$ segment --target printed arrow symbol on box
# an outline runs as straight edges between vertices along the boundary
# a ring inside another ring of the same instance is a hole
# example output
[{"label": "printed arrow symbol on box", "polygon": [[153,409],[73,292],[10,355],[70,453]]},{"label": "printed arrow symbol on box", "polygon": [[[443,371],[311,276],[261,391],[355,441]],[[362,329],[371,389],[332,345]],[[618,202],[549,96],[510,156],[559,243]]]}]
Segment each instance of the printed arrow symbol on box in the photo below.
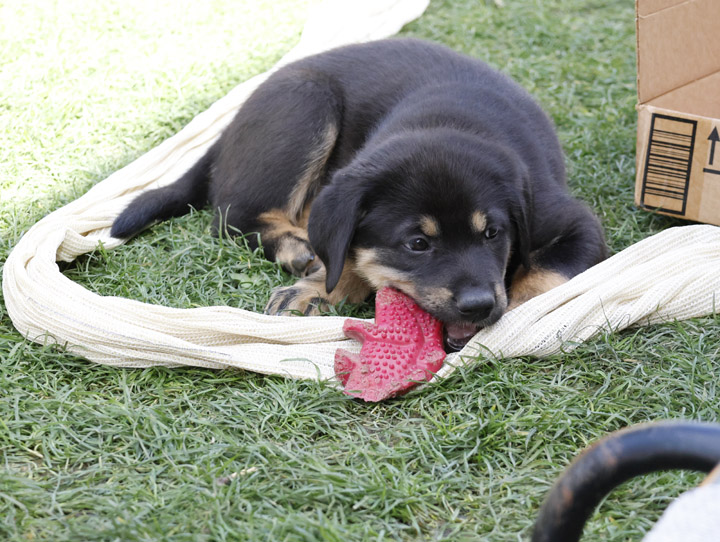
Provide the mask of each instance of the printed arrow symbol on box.
[{"label": "printed arrow symbol on box", "polygon": [[714,161],[715,151],[715,147],[719,140],[720,142],[720,137],[717,127],[715,127],[707,139],[711,142],[711,147],[709,161],[709,165],[713,165]]}]

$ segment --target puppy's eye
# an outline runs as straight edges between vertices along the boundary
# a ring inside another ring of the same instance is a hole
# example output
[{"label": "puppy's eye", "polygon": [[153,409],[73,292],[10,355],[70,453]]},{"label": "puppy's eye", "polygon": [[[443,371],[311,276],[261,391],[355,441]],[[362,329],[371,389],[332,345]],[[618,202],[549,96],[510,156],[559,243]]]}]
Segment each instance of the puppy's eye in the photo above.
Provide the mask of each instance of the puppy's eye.
[{"label": "puppy's eye", "polygon": [[487,239],[491,239],[496,237],[499,232],[498,228],[492,226],[488,226],[485,230],[484,234]]},{"label": "puppy's eye", "polygon": [[421,237],[411,239],[407,245],[412,251],[420,252],[428,250],[430,246],[427,240]]}]

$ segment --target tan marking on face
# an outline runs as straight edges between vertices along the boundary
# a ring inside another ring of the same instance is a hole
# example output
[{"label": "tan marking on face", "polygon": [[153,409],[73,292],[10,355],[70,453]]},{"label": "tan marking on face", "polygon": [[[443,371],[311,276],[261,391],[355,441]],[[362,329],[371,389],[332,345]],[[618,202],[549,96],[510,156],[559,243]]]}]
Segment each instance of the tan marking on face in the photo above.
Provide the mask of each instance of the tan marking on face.
[{"label": "tan marking on face", "polygon": [[452,300],[453,296],[452,292],[448,288],[442,287],[428,287],[424,288],[418,288],[417,291],[418,296],[417,300],[422,302],[423,307],[427,310],[441,310],[449,308],[453,302]]},{"label": "tan marking on face", "polygon": [[555,271],[540,269],[530,269],[520,268],[514,275],[510,288],[510,302],[509,309],[513,309],[523,303],[568,281],[569,279],[563,275]]},{"label": "tan marking on face", "polygon": [[482,233],[486,229],[487,225],[487,218],[486,214],[481,211],[475,211],[471,216],[471,225],[473,230],[477,233]]},{"label": "tan marking on face", "polygon": [[440,227],[438,222],[435,218],[426,215],[421,218],[420,223],[420,228],[423,234],[429,237],[437,237],[440,232]]},{"label": "tan marking on face", "polygon": [[508,305],[507,293],[505,288],[504,283],[497,283],[494,288],[495,292],[496,305],[502,308],[503,312],[507,309]]},{"label": "tan marking on face", "polygon": [[312,152],[308,155],[303,172],[297,180],[285,207],[286,213],[294,223],[298,223],[308,202],[315,194],[324,169],[337,140],[338,130],[336,124],[329,124],[317,137]]},{"label": "tan marking on face", "polygon": [[451,290],[445,287],[434,287],[423,290],[422,294],[423,300],[427,301],[429,305],[440,306],[449,303],[452,299],[453,295]]},{"label": "tan marking on face", "polygon": [[400,271],[391,267],[382,264],[379,260],[379,254],[377,250],[369,248],[356,249],[354,268],[357,274],[367,281],[376,291],[386,286],[391,286],[403,292],[413,298],[417,298],[417,292],[416,287],[412,279]]}]

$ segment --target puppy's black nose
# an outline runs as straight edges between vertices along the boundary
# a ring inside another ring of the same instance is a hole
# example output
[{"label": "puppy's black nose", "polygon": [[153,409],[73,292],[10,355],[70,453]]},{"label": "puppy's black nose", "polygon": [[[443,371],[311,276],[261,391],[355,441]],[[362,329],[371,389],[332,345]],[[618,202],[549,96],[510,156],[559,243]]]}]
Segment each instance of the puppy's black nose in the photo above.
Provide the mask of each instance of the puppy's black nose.
[{"label": "puppy's black nose", "polygon": [[495,297],[494,292],[484,289],[469,289],[459,292],[456,296],[456,306],[461,315],[468,320],[477,321],[487,318],[490,314],[495,306]]}]

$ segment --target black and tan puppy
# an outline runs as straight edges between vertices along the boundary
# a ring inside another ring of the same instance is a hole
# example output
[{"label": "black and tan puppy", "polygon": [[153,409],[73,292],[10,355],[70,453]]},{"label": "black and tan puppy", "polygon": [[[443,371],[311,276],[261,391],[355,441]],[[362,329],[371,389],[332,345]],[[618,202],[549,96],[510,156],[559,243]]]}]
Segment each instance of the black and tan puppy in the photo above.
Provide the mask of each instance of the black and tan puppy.
[{"label": "black and tan puppy", "polygon": [[506,310],[565,281],[607,257],[602,230],[591,212],[567,193],[562,153],[552,123],[528,94],[515,83],[483,63],[434,44],[408,39],[394,39],[340,48],[298,61],[279,70],[256,90],[209,152],[176,183],[141,195],[116,219],[111,233],[117,237],[129,237],[155,221],[177,216],[210,203],[217,211],[214,227],[244,232],[252,243],[261,242],[267,256],[301,278],[295,285],[274,290],[266,312],[315,314],[320,306],[347,299],[356,303],[387,284],[408,294],[445,324],[450,347],[458,348],[480,327],[495,323]]}]

